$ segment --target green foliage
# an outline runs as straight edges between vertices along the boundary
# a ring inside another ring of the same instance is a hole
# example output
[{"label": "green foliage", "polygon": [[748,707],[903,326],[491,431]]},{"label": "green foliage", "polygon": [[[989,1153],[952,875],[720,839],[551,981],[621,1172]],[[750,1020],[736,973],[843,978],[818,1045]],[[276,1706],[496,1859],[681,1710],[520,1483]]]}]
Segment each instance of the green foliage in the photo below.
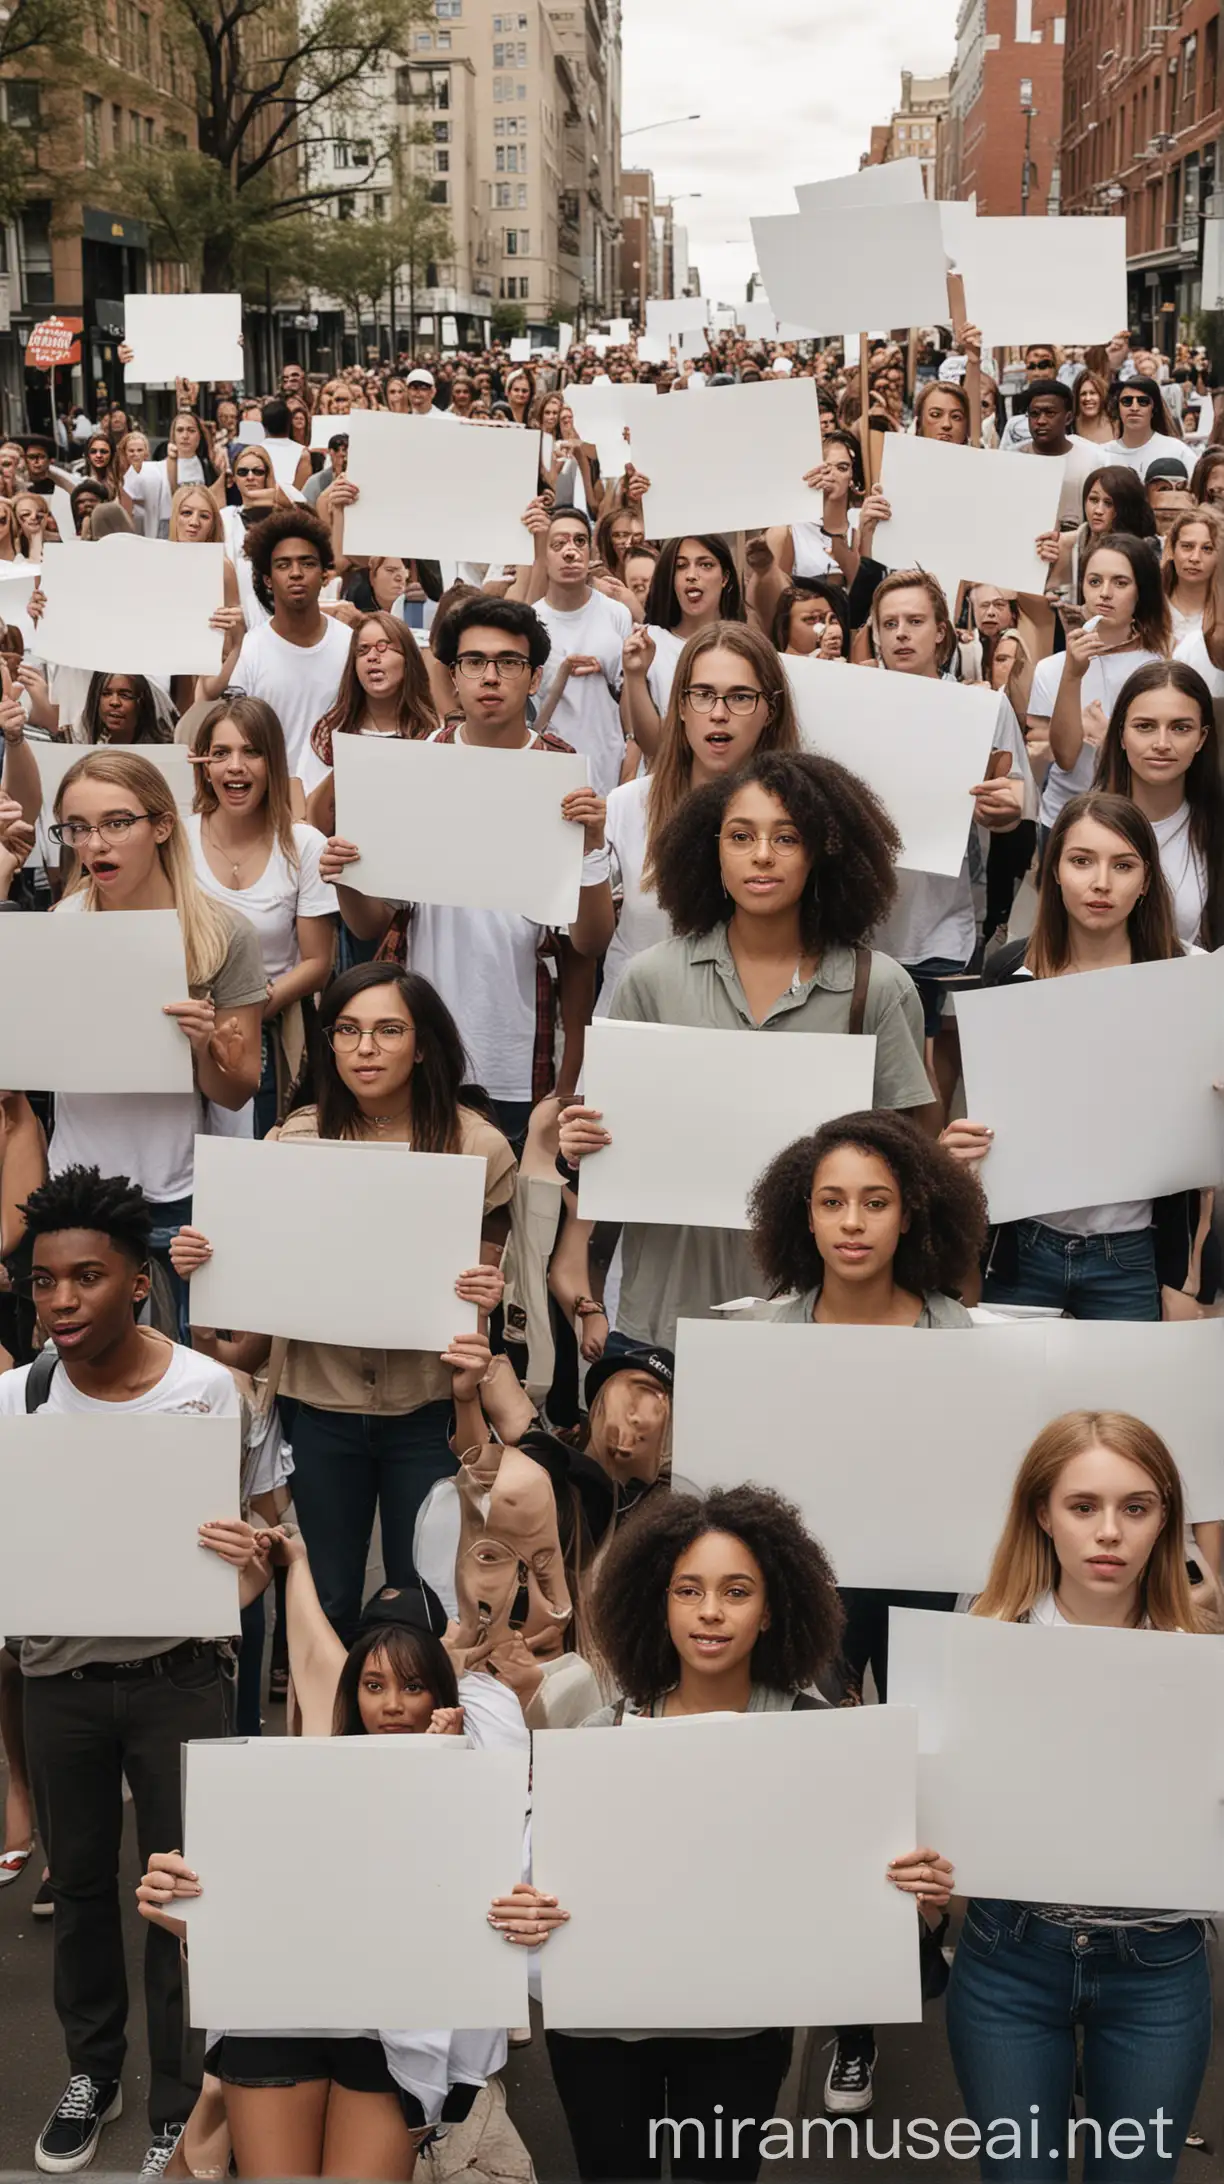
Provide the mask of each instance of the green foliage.
[{"label": "green foliage", "polygon": [[490,315],[492,338],[503,342],[526,334],[526,314],[524,306],[516,302],[498,301],[492,305]]}]

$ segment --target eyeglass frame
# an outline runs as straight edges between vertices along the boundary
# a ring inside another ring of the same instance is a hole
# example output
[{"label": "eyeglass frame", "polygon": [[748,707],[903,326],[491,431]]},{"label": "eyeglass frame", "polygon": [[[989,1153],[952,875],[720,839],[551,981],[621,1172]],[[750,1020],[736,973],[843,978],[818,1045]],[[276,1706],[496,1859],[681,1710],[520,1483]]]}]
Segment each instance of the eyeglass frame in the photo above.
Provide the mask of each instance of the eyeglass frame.
[{"label": "eyeglass frame", "polygon": [[[358,1052],[366,1035],[370,1037],[377,1050],[384,1053],[394,1052],[414,1028],[402,1019],[387,1019],[374,1026],[355,1027],[358,1035],[351,1043],[337,1049],[336,1036],[341,1027],[342,1020],[324,1028],[323,1036],[332,1052]],[[379,1033],[393,1028],[395,1035],[389,1043],[379,1037]]]},{"label": "eyeglass frame", "polygon": [[[153,823],[154,815],[145,812],[135,813],[117,813],[110,819],[97,824],[80,821],[57,821],[47,827],[48,837],[59,846],[75,850],[79,843],[66,838],[69,830],[79,835],[84,845],[96,834],[100,842],[107,847],[121,846],[127,839],[133,826],[143,820]],[[117,821],[121,822],[117,837],[108,831]]]},{"label": "eyeglass frame", "polygon": [[[489,656],[473,652],[456,654],[453,673],[465,682],[479,683],[491,667],[499,684],[513,675],[529,675],[533,672],[531,660],[526,655],[505,653]],[[478,669],[473,669],[470,663],[477,661],[481,663]]]}]

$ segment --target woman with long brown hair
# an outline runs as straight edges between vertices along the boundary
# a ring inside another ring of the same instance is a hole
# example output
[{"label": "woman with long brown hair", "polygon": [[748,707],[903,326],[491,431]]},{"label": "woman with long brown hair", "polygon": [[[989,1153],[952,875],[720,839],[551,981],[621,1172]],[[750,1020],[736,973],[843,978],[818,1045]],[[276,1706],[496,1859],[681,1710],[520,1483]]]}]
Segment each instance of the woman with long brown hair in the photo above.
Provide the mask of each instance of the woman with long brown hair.
[{"label": "woman with long brown hair", "polygon": [[1108,380],[1096,372],[1084,369],[1074,387],[1072,415],[1068,430],[1073,437],[1105,445],[1112,444],[1114,437],[1113,425],[1109,415],[1110,390]]},{"label": "woman with long brown hair", "polygon": [[1119,693],[1097,760],[1094,788],[1131,799],[1152,825],[1172,903],[1175,930],[1183,942],[1211,949],[1224,945],[1224,779],[1214,705],[1207,683],[1193,668],[1176,658],[1136,670]]},{"label": "woman with long brown hair", "polygon": [[1215,508],[1205,505],[1181,510],[1173,519],[1165,539],[1162,577],[1170,608],[1173,646],[1200,632],[1214,596],[1217,573],[1224,544],[1224,520]]},{"label": "woman with long brown hair", "polygon": [[1136,668],[1170,656],[1171,625],[1158,562],[1144,538],[1114,531],[1096,539],[1082,558],[1078,588],[1084,626],[1070,628],[1064,653],[1039,662],[1033,678],[1026,726],[1047,741],[1050,760],[1042,788],[1040,822],[1048,830],[1069,798],[1091,786],[1096,751],[1120,687]]},{"label": "woman with long brown hair", "polygon": [[432,736],[439,726],[421,650],[410,629],[394,614],[380,611],[366,614],[353,628],[348,661],[341,678],[336,703],[313,728],[301,767],[309,822],[328,838],[335,832],[335,802],[332,776],[334,737],[343,733],[417,740]]},{"label": "woman with long brown hair", "polygon": [[[1113,2148],[1119,2119],[1160,2119],[1161,2136],[1135,2174],[1173,2177],[1212,2048],[1212,2003],[1203,1918],[1163,1909],[969,1899],[945,2005],[949,2044],[965,2106],[990,2146],[1012,2118],[1011,2139],[982,2157],[983,2177],[1067,2176],[1066,2148],[1076,2086],[1077,2026],[1082,2026],[1083,2119]],[[1126,1413],[1075,1411],[1053,1420],[1037,1437],[1020,1466],[1002,1536],[973,1614],[1053,1632],[1070,1626],[1203,1634],[1219,1628],[1207,1602],[1219,1589],[1208,1579],[1197,1596],[1186,1571],[1184,1493],[1174,1458],[1152,1428]],[[1033,2167],[1019,2153],[1029,2120],[1043,2158]],[[1118,2169],[1089,2154],[1089,2174],[1118,2174]]]},{"label": "woman with long brown hair", "polygon": [[645,601],[644,626],[635,627],[624,642],[622,716],[626,732],[651,763],[657,753],[679,659],[687,640],[719,623],[746,621],[742,591],[728,542],[719,535],[673,537],[663,545]]}]

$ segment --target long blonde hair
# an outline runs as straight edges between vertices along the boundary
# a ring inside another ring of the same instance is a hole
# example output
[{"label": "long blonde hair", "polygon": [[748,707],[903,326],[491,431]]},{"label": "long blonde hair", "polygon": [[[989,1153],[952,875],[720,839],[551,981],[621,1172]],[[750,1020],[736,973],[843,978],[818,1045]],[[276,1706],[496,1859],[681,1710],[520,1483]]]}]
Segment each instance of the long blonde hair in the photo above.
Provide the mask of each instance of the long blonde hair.
[{"label": "long blonde hair", "polygon": [[[225,908],[204,892],[197,879],[190,846],[168,780],[161,770],[134,752],[112,747],[89,751],[65,773],[55,800],[55,816],[60,819],[67,791],[81,779],[113,784],[131,796],[154,823],[168,818],[172,823],[168,837],[157,845],[162,868],[170,884],[184,940],[189,985],[207,987],[220,970],[233,943],[235,927]],[[82,895],[87,911],[100,908],[97,890],[83,866],[79,867],[65,895]]]},{"label": "long blonde hair", "polygon": [[172,499],[168,534],[171,541],[179,542],[178,518],[184,503],[190,499],[200,500],[210,513],[211,523],[207,542],[222,543],[224,538],[219,508],[206,488],[198,483],[180,486],[175,492]]},{"label": "long blonde hair", "polygon": [[1163,1499],[1164,1522],[1141,1580],[1140,1612],[1155,1630],[1201,1632],[1215,1628],[1192,1600],[1183,1551],[1185,1516],[1182,1482],[1171,1452],[1154,1430],[1130,1414],[1076,1409],[1051,1421],[1031,1445],[1016,1476],[1009,1511],[986,1584],[970,1611],[976,1615],[1013,1622],[1025,1619],[1039,1599],[1059,1585],[1060,1568],[1053,1542],[1039,1519],[1067,1462],[1097,1445],[1140,1466],[1150,1477]]},{"label": "long blonde hair", "polygon": [[717,648],[732,651],[752,667],[770,708],[754,750],[796,751],[801,747],[789,682],[774,648],[763,636],[741,622],[720,620],[689,638],[678,660],[647,794],[647,838],[643,872],[643,886],[655,885],[654,860],[659,836],[692,785],[693,754],[681,714],[683,695],[696,659]]}]

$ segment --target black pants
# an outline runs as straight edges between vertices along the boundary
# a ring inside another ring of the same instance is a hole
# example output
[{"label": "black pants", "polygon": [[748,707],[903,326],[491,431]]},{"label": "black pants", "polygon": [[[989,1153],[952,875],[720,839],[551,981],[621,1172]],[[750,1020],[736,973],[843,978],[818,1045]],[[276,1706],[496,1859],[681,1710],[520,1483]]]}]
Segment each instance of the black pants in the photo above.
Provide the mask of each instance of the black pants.
[{"label": "black pants", "polygon": [[[230,1679],[211,1644],[193,1653],[178,1651],[163,1673],[155,1674],[153,1661],[110,1678],[83,1671],[25,1679],[25,1731],[40,1832],[47,1853],[54,1904],[54,2003],[64,2034],[70,2071],[109,2081],[120,2078],[126,2051],[127,1994],[118,1877],[123,1818],[122,1775],[132,1791],[140,1861],[182,1843],[181,1744],[191,1739],[223,1737],[228,1731]],[[146,1931],[144,1981],[150,2062],[149,2119],[154,2132],[187,2119],[199,2091],[204,2035],[186,2033],[179,1947],[176,1938],[151,1923]]]},{"label": "black pants", "polygon": [[983,940],[988,941],[998,929],[1007,925],[1016,893],[1031,864],[1036,842],[1037,827],[1034,821],[1024,820],[1010,832],[991,834],[987,855],[985,915],[983,926]]},{"label": "black pants", "polygon": [[957,1594],[853,1587],[839,1589],[846,1617],[841,1650],[848,1686],[860,1693],[868,1666],[872,1672],[880,1702],[887,1699],[889,1612],[890,1606],[940,1612],[953,1612]]},{"label": "black pants", "polygon": [[[677,2036],[630,2040],[547,2032],[546,2039],[556,2087],[565,2112],[582,2184],[605,2180],[659,2179],[663,2150],[670,2150],[672,2178],[751,2184],[761,2169],[760,2137],[763,2126],[775,2113],[779,2092],[790,2063],[793,2035],[788,2027],[728,2039]],[[736,2149],[734,2125],[743,2120]],[[652,2151],[651,2122],[658,2124]]]}]

